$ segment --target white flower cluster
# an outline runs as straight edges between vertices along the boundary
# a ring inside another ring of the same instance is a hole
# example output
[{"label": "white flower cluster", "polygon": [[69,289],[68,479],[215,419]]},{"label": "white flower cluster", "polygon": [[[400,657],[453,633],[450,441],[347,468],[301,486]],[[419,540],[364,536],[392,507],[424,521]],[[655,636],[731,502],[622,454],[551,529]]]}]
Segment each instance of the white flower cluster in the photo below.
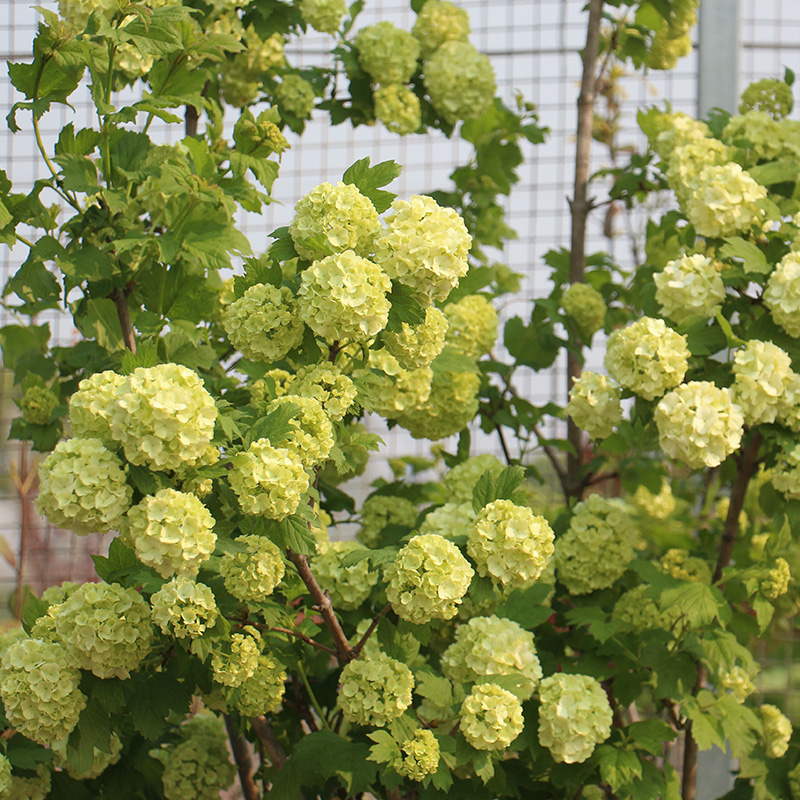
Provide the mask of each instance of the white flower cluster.
[{"label": "white flower cluster", "polygon": [[471,503],[446,503],[427,514],[419,528],[420,534],[437,534],[454,541],[466,540],[474,524],[476,516]]},{"label": "white flower cluster", "polygon": [[290,439],[285,446],[297,455],[306,469],[311,469],[324,461],[328,456],[334,444],[333,426],[329,417],[325,412],[320,402],[312,398],[291,394],[286,394],[270,403],[267,408],[268,412],[287,404],[293,404],[299,408],[299,414],[288,422],[293,431]]},{"label": "white flower cluster", "polygon": [[589,342],[594,334],[603,327],[606,314],[606,304],[601,294],[591,286],[585,283],[572,283],[562,296],[562,307],[566,315],[572,319],[577,326],[583,340]]},{"label": "white flower cluster", "polygon": [[351,661],[342,669],[338,697],[338,702],[346,720],[354,723],[382,727],[403,714],[406,709],[411,705],[414,680],[412,673],[406,665],[379,652],[369,659],[358,659]]},{"label": "white flower cluster", "polygon": [[800,252],[792,251],[783,257],[777,267],[769,276],[763,298],[765,304],[769,309],[776,324],[794,338],[800,337]]},{"label": "white flower cluster", "polygon": [[742,348],[737,351],[734,360],[733,371],[735,378],[732,393],[735,402],[741,407],[745,424],[749,426],[774,422],[779,413],[783,410],[799,378],[792,370],[792,360],[786,352],[771,342],[751,340]]},{"label": "white flower cluster", "polygon": [[276,710],[281,704],[285,691],[286,672],[277,660],[271,654],[260,652],[252,675],[243,679],[237,688],[236,708],[242,716],[250,718],[267,714]]},{"label": "white flower cluster", "polygon": [[358,541],[368,548],[373,548],[377,546],[380,533],[386,527],[392,525],[408,527],[413,527],[418,515],[417,508],[409,499],[400,496],[386,495],[372,495],[363,503],[361,511],[361,527],[357,535]]},{"label": "white flower cluster", "polygon": [[704,559],[690,555],[689,551],[681,548],[671,548],[664,553],[661,559],[661,567],[664,572],[680,580],[710,584],[712,577],[710,566]]},{"label": "white flower cluster", "polygon": [[429,306],[425,312],[425,321],[415,326],[403,322],[400,333],[385,332],[383,339],[386,349],[393,355],[404,369],[411,370],[429,366],[444,348],[448,326],[448,322],[443,312],[433,306]]},{"label": "white flower cluster", "polygon": [[280,549],[266,537],[254,535],[244,535],[235,541],[246,546],[245,552],[229,552],[224,554],[219,564],[219,572],[223,579],[226,588],[232,596],[244,603],[253,602],[261,602],[273,592],[283,578],[285,571],[285,565]]},{"label": "white flower cluster", "polygon": [[299,0],[299,7],[303,20],[317,31],[332,34],[337,31],[347,10],[346,0]]},{"label": "white flower cluster", "polygon": [[409,431],[414,438],[423,438],[436,441],[459,432],[474,418],[479,406],[478,395],[481,382],[480,375],[474,372],[448,372],[446,373],[434,373],[430,394],[427,401],[419,407],[405,411],[397,417],[399,425]]},{"label": "white flower cluster", "polygon": [[667,263],[662,271],[655,274],[654,279],[657,288],[655,297],[664,315],[679,324],[695,319],[713,317],[720,308],[726,294],[724,285],[716,264],[711,259],[700,254],[686,255]]},{"label": "white flower cluster", "polygon": [[495,344],[497,338],[498,324],[497,312],[489,300],[482,295],[467,295],[457,302],[446,305],[444,311],[448,324],[445,342],[458,352],[476,359],[489,352]]},{"label": "white flower cluster", "polygon": [[796,445],[791,449],[784,452],[773,470],[772,479],[772,485],[788,499],[800,499],[800,445]]},{"label": "white flower cluster", "polygon": [[504,750],[522,733],[524,722],[520,700],[512,693],[492,683],[484,683],[475,686],[462,704],[460,711],[460,730],[469,744],[476,749],[490,751]]},{"label": "white flower cluster", "polygon": [[[430,396],[433,377],[433,371],[428,367],[410,370],[402,368],[396,359],[385,349],[369,351],[369,372],[364,372],[372,379],[362,385],[359,395],[359,400],[364,409],[379,414],[387,419],[394,419],[407,410],[412,411],[425,403]],[[384,374],[377,376],[378,370]]]},{"label": "white flower cluster", "polygon": [[187,577],[178,576],[168,582],[151,597],[151,618],[164,634],[181,638],[202,636],[209,628],[213,627],[218,617],[218,611],[214,594],[210,588]]},{"label": "white flower cluster", "polygon": [[357,390],[351,378],[341,372],[339,368],[329,363],[309,365],[299,368],[290,383],[290,390],[292,394],[310,398],[316,400],[323,408],[330,419],[334,422],[341,420],[352,407],[356,400]]},{"label": "white flower cluster", "polygon": [[369,561],[364,559],[348,567],[342,566],[341,561],[344,556],[355,551],[364,549],[357,541],[337,541],[318,545],[318,555],[313,558],[313,570],[318,581],[326,587],[335,608],[343,610],[353,610],[359,607],[369,596],[379,577],[377,572],[370,570]]},{"label": "white flower cluster", "polygon": [[[78,781],[91,780],[99,776],[110,766],[119,762],[122,756],[123,743],[116,733],[112,733],[109,742],[109,753],[93,746],[93,757],[91,766],[83,770],[78,770],[67,760],[67,744],[65,740],[50,747],[55,755],[55,764],[66,770],[71,777]],[[29,795],[24,795],[18,800],[28,800]],[[14,794],[8,800],[14,800]]]},{"label": "white flower cluster", "polygon": [[421,126],[421,104],[417,95],[407,86],[397,83],[393,83],[376,89],[373,95],[374,108],[376,118],[391,132],[402,136],[416,132]]},{"label": "white flower cluster", "polygon": [[448,0],[426,0],[419,12],[411,34],[420,42],[423,58],[429,58],[445,41],[467,41],[470,30],[469,15],[466,11]]},{"label": "white flower cluster", "polygon": [[565,409],[566,414],[593,439],[602,439],[612,435],[614,427],[622,421],[621,389],[615,382],[603,375],[586,370],[577,378],[573,378],[573,385],[569,394],[569,401]]},{"label": "white flower cluster", "polygon": [[792,733],[792,726],[790,721],[776,706],[769,704],[764,704],[759,708],[763,730],[763,738],[766,749],[767,758],[781,758],[786,754]]},{"label": "white flower cluster", "polygon": [[216,652],[212,657],[212,667],[215,681],[219,684],[231,688],[237,688],[255,675],[259,668],[261,656],[261,637],[255,629],[247,629],[247,633],[233,633],[227,647],[229,652]]},{"label": "white flower cluster", "polygon": [[677,147],[672,152],[666,174],[668,184],[675,194],[682,209],[686,208],[693,194],[700,186],[699,175],[706,166],[721,166],[733,160],[734,154],[733,149],[717,139],[711,138],[700,138]]},{"label": "white flower cluster", "polygon": [[446,491],[446,495],[451,502],[460,503],[471,503],[473,498],[473,491],[476,484],[483,474],[488,471],[493,479],[497,478],[504,468],[502,463],[494,454],[484,453],[469,458],[449,470],[444,477],[443,483]]},{"label": "white flower cluster", "polygon": [[421,781],[427,776],[436,772],[439,764],[440,756],[440,749],[438,741],[430,730],[419,729],[414,732],[412,737],[404,742],[401,747],[402,758],[399,762],[393,765],[396,771],[401,775],[417,782]]},{"label": "white flower cluster", "polygon": [[416,70],[418,60],[420,53],[420,44],[410,33],[399,28],[390,21],[383,21],[359,30],[355,38],[355,46],[358,52],[358,59],[362,68],[376,84],[384,85],[408,83]]},{"label": "white flower cluster", "polygon": [[299,75],[289,74],[283,76],[282,82],[275,88],[275,97],[282,112],[285,111],[300,119],[307,119],[315,106],[315,94],[313,86]]}]

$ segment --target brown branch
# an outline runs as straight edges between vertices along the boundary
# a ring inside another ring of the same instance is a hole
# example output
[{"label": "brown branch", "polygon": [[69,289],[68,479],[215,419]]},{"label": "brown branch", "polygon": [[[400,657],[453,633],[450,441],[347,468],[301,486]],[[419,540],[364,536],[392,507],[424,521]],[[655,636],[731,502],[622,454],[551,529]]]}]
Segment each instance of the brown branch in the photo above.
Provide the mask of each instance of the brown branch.
[{"label": "brown branch", "polygon": [[740,515],[743,507],[748,486],[758,467],[758,453],[763,440],[763,435],[759,431],[754,430],[740,458],[732,489],[729,507],[724,526],[721,544],[717,562],[712,581],[717,582],[722,576],[723,569],[730,563],[733,549],[738,531]]},{"label": "brown branch", "polygon": [[127,349],[132,353],[136,354],[136,342],[127,299],[128,293],[116,287],[109,296],[113,301],[116,307],[118,317],[121,327],[124,343]]},{"label": "brown branch", "polygon": [[365,633],[353,649],[354,658],[357,658],[360,654],[363,648],[377,627],[380,621],[392,607],[390,603],[389,603],[375,616]]},{"label": "brown branch", "polygon": [[[585,282],[585,248],[588,216],[592,205],[588,195],[595,90],[597,82],[596,73],[600,39],[600,29],[604,0],[590,0],[586,44],[583,54],[583,69],[580,92],[577,103],[578,109],[578,119],[576,143],[576,164],[573,196],[569,203],[571,215],[571,238],[569,284]],[[580,499],[583,492],[581,477],[583,442],[583,432],[572,420],[568,419],[568,438],[573,450],[567,454],[567,471],[565,483],[565,492],[568,498]],[[570,349],[567,355],[567,392],[572,388],[573,378],[579,377],[581,372],[583,343],[577,339],[577,353]]]},{"label": "brown branch", "polygon": [[270,724],[264,716],[261,716],[251,719],[251,726],[259,741],[268,755],[273,767],[277,770],[281,769],[287,759],[286,753],[277,738]]},{"label": "brown branch", "polygon": [[495,423],[495,428],[498,435],[503,453],[507,465],[511,465],[512,461],[505,437],[503,432],[502,427],[499,423]]},{"label": "brown branch", "polygon": [[338,655],[337,651],[320,643],[319,643],[302,633],[281,627],[261,626],[257,625],[255,626],[261,629],[281,633],[295,637],[307,644],[334,656]]},{"label": "brown branch", "polygon": [[242,790],[245,800],[261,800],[261,794],[253,779],[254,771],[251,754],[246,741],[238,732],[234,721],[230,715],[225,714],[224,719],[232,751],[237,767]]},{"label": "brown branch", "polygon": [[333,638],[339,660],[344,665],[355,658],[355,654],[337,618],[329,597],[321,588],[310,569],[306,555],[298,554],[287,548],[287,558],[295,565],[301,578],[308,589],[310,594]]},{"label": "brown branch", "polygon": [[558,457],[558,455],[554,449],[548,445],[542,443],[543,437],[539,428],[535,426],[531,429],[536,436],[539,444],[543,449],[557,475],[559,481],[566,500],[570,499],[567,487],[567,475],[565,470]]},{"label": "brown branch", "polygon": [[[687,720],[685,728],[682,782],[682,800],[696,800],[697,763],[699,748],[693,733],[693,726],[691,720]],[[707,677],[706,667],[701,663],[697,664],[697,678],[693,693],[694,695],[705,686]]]}]

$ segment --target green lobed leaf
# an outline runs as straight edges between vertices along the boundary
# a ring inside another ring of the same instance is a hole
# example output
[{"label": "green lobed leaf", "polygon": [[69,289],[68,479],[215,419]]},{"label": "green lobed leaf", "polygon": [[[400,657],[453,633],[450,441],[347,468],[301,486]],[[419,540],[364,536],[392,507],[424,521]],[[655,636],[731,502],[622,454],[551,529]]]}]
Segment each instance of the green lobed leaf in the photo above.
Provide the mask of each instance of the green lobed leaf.
[{"label": "green lobed leaf", "polygon": [[402,167],[394,161],[385,161],[370,167],[370,157],[366,157],[356,162],[346,170],[343,176],[343,183],[355,185],[361,193],[371,200],[379,214],[387,210],[397,195],[381,189],[400,175],[402,171]]},{"label": "green lobed leaf", "polygon": [[742,260],[744,269],[746,273],[769,274],[773,268],[768,262],[765,254],[756,244],[741,237],[730,237],[725,239],[726,244],[719,248],[719,257],[733,259]]},{"label": "green lobed leaf", "polygon": [[600,607],[585,606],[572,609],[565,614],[567,621],[574,625],[586,625],[591,636],[601,643],[605,643],[609,638],[619,631],[619,625],[613,621],[609,621],[607,613]]},{"label": "green lobed leaf", "polygon": [[671,726],[659,719],[650,719],[633,723],[626,728],[627,733],[638,748],[658,757],[663,756],[663,743],[672,741],[679,735]]},{"label": "green lobed leaf", "polygon": [[608,744],[597,747],[596,756],[599,762],[600,773],[604,781],[609,784],[613,791],[617,792],[623,786],[632,782],[642,776],[642,764],[638,755],[634,751],[620,749]]},{"label": "green lobed leaf", "polygon": [[753,179],[764,186],[768,186],[789,181],[795,181],[800,175],[800,163],[793,159],[782,159],[770,162],[749,168],[748,171]]}]

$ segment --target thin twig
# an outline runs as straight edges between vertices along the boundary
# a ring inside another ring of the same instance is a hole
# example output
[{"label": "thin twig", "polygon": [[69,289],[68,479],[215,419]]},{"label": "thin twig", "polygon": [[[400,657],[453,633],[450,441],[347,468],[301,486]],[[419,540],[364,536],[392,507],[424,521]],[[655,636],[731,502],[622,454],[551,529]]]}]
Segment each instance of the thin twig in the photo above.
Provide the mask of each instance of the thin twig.
[{"label": "thin twig", "polygon": [[266,626],[255,624],[254,626],[261,630],[276,632],[292,636],[320,650],[328,653],[334,656],[338,656],[337,651],[314,640],[302,633],[281,627]]},{"label": "thin twig", "polygon": [[245,800],[261,800],[261,794],[253,779],[254,771],[251,755],[246,740],[239,734],[235,723],[230,715],[225,714],[224,719],[234,759],[236,763],[242,790]]},{"label": "thin twig", "polygon": [[136,353],[136,343],[135,334],[131,319],[126,292],[116,287],[109,296],[115,304],[122,332],[124,344],[131,353]]},{"label": "thin twig", "polygon": [[495,426],[496,431],[498,434],[501,446],[504,456],[507,465],[511,465],[512,461],[505,437],[503,432],[502,427],[499,423],[496,423]]},{"label": "thin twig", "polygon": [[360,654],[363,648],[377,627],[380,621],[392,607],[390,603],[389,603],[374,617],[370,625],[365,633],[353,649],[354,658],[357,658]]},{"label": "thin twig", "polygon": [[567,495],[567,475],[561,463],[555,450],[550,446],[543,443],[544,436],[538,427],[536,425],[531,429],[536,436],[539,444],[543,449],[557,475],[563,491]]}]

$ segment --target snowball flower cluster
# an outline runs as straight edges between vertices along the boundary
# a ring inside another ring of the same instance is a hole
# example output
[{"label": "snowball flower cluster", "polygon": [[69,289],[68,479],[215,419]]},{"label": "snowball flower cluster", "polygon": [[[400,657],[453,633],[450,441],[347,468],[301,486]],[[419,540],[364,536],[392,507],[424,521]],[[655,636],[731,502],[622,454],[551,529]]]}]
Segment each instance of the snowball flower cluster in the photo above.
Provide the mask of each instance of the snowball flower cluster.
[{"label": "snowball flower cluster", "polygon": [[618,498],[607,498],[594,494],[576,505],[567,532],[557,540],[555,547],[555,563],[559,581],[574,595],[587,594],[596,590],[608,588],[624,573],[633,556],[633,543],[636,532],[626,503]]},{"label": "snowball flower cluster", "polygon": [[52,783],[51,778],[52,772],[50,768],[43,764],[39,764],[36,769],[35,775],[31,777],[12,776],[10,795],[3,800],[46,800],[50,793]]},{"label": "snowball flower cluster", "polygon": [[150,607],[136,590],[115,584],[99,583],[86,583],[75,590],[57,609],[54,616],[56,633],[74,662],[82,669],[88,670],[101,679],[114,678],[127,679],[151,650],[154,635]]},{"label": "snowball flower cluster", "polygon": [[28,738],[43,745],[49,745],[67,738],[77,724],[81,713],[87,702],[85,695],[78,689],[81,678],[80,670],[73,664],[64,647],[54,642],[26,638],[11,645],[3,654],[0,663],[0,695],[6,716],[11,726]]},{"label": "snowball flower cluster", "polygon": [[513,693],[523,701],[530,698],[543,674],[534,643],[533,634],[525,630],[516,622],[493,615],[482,617],[474,617],[456,629],[455,639],[442,655],[441,664],[445,675],[456,684],[492,682],[492,676],[512,676],[519,682]]},{"label": "snowball flower cluster", "polygon": [[469,744],[476,749],[490,751],[505,750],[520,734],[524,727],[524,720],[520,701],[514,694],[492,683],[485,683],[475,686],[460,708],[460,730]]},{"label": "snowball flower cluster", "polygon": [[469,458],[450,469],[444,477],[444,486],[446,490],[446,495],[451,502],[460,503],[472,503],[474,486],[485,472],[489,472],[492,478],[496,479],[504,468],[502,463],[494,454],[484,453]]},{"label": "snowball flower cluster", "polygon": [[614,381],[598,373],[586,371],[577,378],[573,378],[573,385],[569,394],[569,401],[565,409],[566,414],[593,439],[603,439],[612,434],[615,426],[622,421],[621,389]]},{"label": "snowball flower cluster", "polygon": [[108,444],[114,442],[110,427],[113,414],[117,391],[126,381],[126,377],[109,370],[92,375],[80,381],[78,389],[69,399],[69,419],[73,436],[83,438],[97,438]]},{"label": "snowball flower cluster", "polygon": [[360,342],[372,338],[387,325],[390,303],[386,296],[391,290],[391,281],[385,272],[373,262],[359,256],[352,250],[346,250],[316,262],[301,274],[301,285],[298,291],[298,302],[299,310],[309,327],[319,336],[330,343],[343,340]]},{"label": "snowball flower cluster", "polygon": [[291,383],[291,394],[315,399],[321,405],[328,416],[333,422],[341,420],[354,404],[357,396],[357,390],[351,378],[341,372],[339,368],[329,363],[321,363],[302,367],[298,369]]},{"label": "snowball flower cluster", "polygon": [[791,86],[784,81],[767,78],[751,83],[741,95],[739,111],[743,114],[751,110],[763,111],[770,114],[776,119],[781,119],[789,114],[793,105],[793,95]]},{"label": "snowball flower cluster", "polygon": [[233,12],[220,18],[211,26],[214,32],[234,34],[239,38],[244,47],[231,58],[222,62],[220,69],[221,85],[225,101],[234,107],[241,107],[256,101],[261,93],[263,86],[262,81],[265,75],[269,75],[285,65],[283,36],[279,33],[275,33],[265,39],[261,38],[253,25],[244,28],[236,14]]},{"label": "snowball flower cluster", "polygon": [[190,578],[177,576],[151,596],[151,618],[164,634],[181,638],[202,636],[209,628],[213,627],[218,617],[218,611],[214,594],[209,587]]},{"label": "snowball flower cluster", "polygon": [[386,228],[376,236],[375,260],[390,277],[411,288],[423,304],[444,300],[468,269],[467,257],[472,241],[462,218],[452,209],[439,206],[432,197],[417,195],[407,200],[395,199],[386,220]]},{"label": "snowball flower cluster", "polygon": [[699,176],[705,166],[721,166],[733,160],[734,154],[734,149],[715,138],[700,138],[678,147],[673,150],[666,173],[668,185],[674,191],[680,205],[685,209],[692,195],[699,186]]},{"label": "snowball flower cluster", "polygon": [[743,431],[744,418],[740,406],[734,402],[728,389],[716,387],[713,382],[693,381],[680,386],[663,397],[656,409],[654,417],[658,430],[661,447],[671,457],[685,462],[693,469],[718,466],[739,447]]},{"label": "snowball flower cluster", "polygon": [[775,562],[774,565],[760,582],[759,586],[759,590],[762,596],[768,600],[775,600],[787,592],[791,581],[791,571],[788,563],[784,558],[778,557]]},{"label": "snowball flower cluster", "polygon": [[800,445],[795,445],[792,449],[785,451],[775,467],[772,477],[772,484],[779,491],[784,494],[787,499],[800,499]]},{"label": "snowball flower cluster", "polygon": [[542,516],[535,516],[529,508],[517,505],[506,499],[498,499],[488,504],[478,513],[473,527],[468,535],[467,552],[475,564],[479,574],[504,587],[525,588],[539,578],[554,551],[554,534],[548,522]]},{"label": "snowball flower cluster", "polygon": [[472,358],[477,358],[489,352],[496,342],[498,327],[498,317],[495,308],[487,298],[481,295],[468,295],[457,302],[446,305],[444,311],[448,324],[445,342],[458,352]]},{"label": "snowball flower cluster", "polygon": [[285,567],[281,551],[273,542],[263,536],[245,535],[235,541],[245,546],[245,552],[229,552],[224,554],[220,562],[219,573],[223,578],[225,586],[232,596],[244,603],[261,602],[273,592],[284,576]]},{"label": "snowball flower cluster", "polygon": [[689,353],[685,337],[668,327],[662,320],[648,317],[643,317],[626,327],[613,332],[608,340],[605,364],[607,371],[619,384],[647,400],[652,400],[681,383],[688,368]]},{"label": "snowball flower cluster", "polygon": [[369,562],[366,558],[348,567],[343,567],[341,561],[343,556],[363,548],[357,541],[338,541],[318,545],[318,555],[313,558],[313,568],[316,578],[328,591],[335,608],[343,610],[353,610],[359,607],[369,596],[379,577],[378,573],[370,570]]},{"label": "snowball flower cluster", "polygon": [[786,399],[789,390],[798,377],[792,371],[792,360],[786,352],[771,342],[751,340],[742,348],[737,351],[734,360],[733,371],[735,378],[732,394],[736,402],[742,409],[745,423],[749,426],[774,422]]},{"label": "snowball flower cluster", "polygon": [[317,31],[332,34],[337,31],[347,10],[346,0],[300,0],[299,7],[303,20]]},{"label": "snowball flower cluster", "polygon": [[19,406],[22,412],[23,419],[30,424],[39,425],[45,425],[49,423],[52,413],[59,404],[59,398],[49,387],[37,385],[33,385],[25,388],[23,395],[19,402]]},{"label": "snowball flower cluster", "polygon": [[640,512],[655,519],[667,519],[675,509],[676,503],[669,480],[665,479],[658,493],[654,494],[643,485],[638,486],[632,499],[635,506]]},{"label": "snowball flower cluster", "polygon": [[355,38],[355,45],[358,51],[358,59],[362,68],[371,78],[374,83],[382,85],[408,83],[415,71],[420,53],[420,44],[410,33],[399,28],[390,21],[383,21],[359,30]]},{"label": "snowball flower cluster", "polygon": [[400,496],[388,495],[372,495],[363,503],[361,511],[361,527],[357,535],[358,541],[368,548],[377,547],[380,533],[388,526],[393,525],[410,528],[414,526],[418,514],[416,506],[408,499]]},{"label": "snowball flower cluster", "polygon": [[651,144],[656,153],[665,161],[669,161],[675,149],[711,136],[711,132],[707,124],[681,112],[676,113],[660,115],[660,129]]},{"label": "snowball flower cluster", "polygon": [[419,13],[411,34],[420,42],[423,58],[429,58],[445,41],[466,41],[470,32],[469,15],[466,11],[448,0],[426,0]]},{"label": "snowball flower cluster", "polygon": [[[423,405],[430,396],[433,377],[433,372],[430,366],[412,370],[403,369],[395,358],[387,350],[370,350],[369,357],[369,366],[373,372],[365,374],[372,379],[362,385],[359,396],[360,401],[364,408],[380,415],[387,419],[393,419],[407,410],[413,410]],[[380,370],[384,376],[375,375],[374,370]]]},{"label": "snowball flower cluster", "polygon": [[474,570],[455,545],[437,534],[415,535],[399,552],[395,560],[384,572],[388,584],[385,595],[400,618],[416,624],[423,624],[433,619],[450,619],[456,615],[458,606],[468,589],[474,574]]},{"label": "snowball flower cluster", "polygon": [[758,203],[767,197],[767,189],[758,183],[738,164],[730,162],[720,166],[706,166],[699,175],[697,189],[688,201],[686,214],[700,236],[718,238],[730,236],[746,231],[763,221],[764,213]]},{"label": "snowball flower cluster", "polygon": [[316,399],[295,394],[286,394],[270,403],[266,410],[270,412],[287,404],[297,406],[299,413],[289,423],[293,433],[284,446],[298,456],[306,469],[315,467],[327,458],[334,444],[333,427],[321,404]]},{"label": "snowball flower cluster", "polygon": [[39,470],[39,492],[35,503],[37,511],[55,525],[83,534],[118,529],[131,503],[133,491],[127,484],[122,462],[96,438],[74,438],[58,443],[53,451],[41,464]]},{"label": "snowball flower cluster", "polygon": [[228,476],[231,487],[238,497],[241,507],[245,514],[280,520],[296,511],[303,496],[308,490],[309,478],[299,455],[295,452],[285,448],[272,446],[267,438],[263,438],[251,443],[246,451],[235,454],[231,460],[233,467]]},{"label": "snowball flower cluster", "polygon": [[588,759],[596,747],[610,736],[613,715],[605,692],[596,679],[585,675],[559,673],[542,680],[540,684],[539,741],[542,746],[547,747],[556,762],[563,763],[580,763]]},{"label": "snowball flower cluster", "polygon": [[295,215],[289,226],[289,232],[299,255],[309,261],[321,259],[333,253],[352,250],[359,256],[364,256],[370,251],[374,237],[380,229],[380,222],[377,211],[371,201],[360,192],[356,186],[339,181],[335,186],[326,182],[319,185],[299,200],[295,207]]},{"label": "snowball flower cluster", "polygon": [[664,315],[678,324],[694,319],[713,317],[721,307],[726,295],[725,287],[715,264],[711,259],[700,254],[686,255],[667,263],[662,271],[655,274],[654,279],[657,288],[655,297]]},{"label": "snowball flower cluster", "polygon": [[406,709],[411,705],[414,680],[412,673],[406,665],[379,652],[371,658],[352,660],[342,669],[338,697],[338,702],[346,720],[358,724],[382,727],[403,714]]},{"label": "snowball flower cluster", "polygon": [[242,352],[245,357],[254,361],[273,362],[279,360],[302,342],[304,326],[301,318],[297,315],[291,291],[285,287],[278,288],[260,283],[248,288],[242,296],[227,307],[223,317],[223,324],[232,345]]},{"label": "snowball flower cluster", "polygon": [[605,320],[606,310],[606,304],[601,294],[590,285],[583,283],[572,283],[563,295],[561,303],[565,314],[575,322],[582,338],[588,342],[596,332],[602,328]]},{"label": "snowball flower cluster", "polygon": [[444,348],[448,326],[445,314],[433,305],[426,309],[424,322],[414,326],[402,322],[400,333],[385,332],[383,338],[387,351],[392,354],[403,368],[410,370],[429,366]]},{"label": "snowball flower cluster", "polygon": [[248,629],[248,634],[235,633],[231,635],[228,653],[215,653],[212,657],[212,667],[215,681],[220,684],[232,688],[236,688],[240,686],[247,680],[253,677],[259,668],[261,655],[261,643],[260,636],[255,629]]},{"label": "snowball flower cluster", "polygon": [[403,776],[418,782],[437,771],[440,758],[440,749],[438,741],[430,730],[419,729],[414,732],[412,737],[404,742],[401,747],[402,759],[393,765],[396,771]]},{"label": "snowball flower cluster", "polygon": [[792,732],[792,726],[790,721],[775,705],[765,704],[759,708],[763,729],[763,738],[766,749],[767,758],[782,758],[787,751]]},{"label": "snowball flower cluster", "polygon": [[298,75],[288,74],[283,77],[282,82],[275,88],[275,97],[281,110],[287,112],[300,119],[306,119],[311,113],[315,104],[315,93],[312,85],[307,81]]},{"label": "snowball flower cluster", "polygon": [[613,619],[623,623],[637,633],[651,629],[662,629],[671,630],[681,613],[678,608],[663,612],[654,598],[647,597],[646,593],[649,587],[645,584],[641,584],[622,594],[613,609]]},{"label": "snowball flower cluster", "polygon": [[[122,756],[123,743],[116,733],[111,733],[108,746],[110,752],[106,752],[95,747],[93,749],[91,766],[81,771],[77,770],[67,761],[67,742],[63,741],[51,747],[55,757],[55,764],[66,770],[70,777],[78,781],[91,780],[98,777],[110,766],[119,762]],[[30,800],[29,795],[24,795],[25,800]],[[14,795],[7,800],[14,800]],[[18,800],[23,800],[21,795]],[[0,797],[4,796],[0,792]]]},{"label": "snowball flower cluster", "polygon": [[418,130],[421,124],[421,106],[420,101],[416,94],[405,85],[398,83],[393,83],[377,89],[373,95],[374,109],[376,118],[391,132],[402,136],[413,133]]},{"label": "snowball flower cluster", "polygon": [[794,338],[800,337],[800,252],[792,251],[783,257],[777,267],[769,276],[763,298],[765,304],[769,309],[776,324]]},{"label": "snowball flower cluster", "polygon": [[772,160],[781,156],[783,148],[781,132],[781,123],[774,119],[772,115],[763,111],[750,110],[742,114],[731,117],[722,132],[722,139],[726,142],[740,147],[745,150],[747,166],[754,165],[761,160]]},{"label": "snowball flower cluster", "polygon": [[199,499],[193,494],[166,488],[158,491],[155,495],[146,497],[128,512],[128,527],[125,535],[142,563],[153,568],[164,578],[170,578],[176,575],[194,577],[202,564],[210,557],[215,548],[216,536],[213,529],[215,520]]},{"label": "snowball flower cluster", "polygon": [[249,677],[245,678],[238,687],[238,698],[235,706],[242,716],[250,718],[267,714],[277,710],[282,701],[285,691],[286,672],[276,659],[267,653],[260,653],[253,674]]},{"label": "snowball flower cluster", "polygon": [[710,566],[702,558],[691,556],[687,550],[679,548],[670,548],[661,558],[661,567],[664,572],[680,580],[710,584],[712,577]]},{"label": "snowball flower cluster", "polygon": [[443,43],[424,65],[424,84],[434,108],[443,119],[452,124],[458,121],[479,117],[492,103],[496,88],[494,69],[489,58],[480,52],[470,42],[451,40]]},{"label": "snowball flower cluster", "polygon": [[4,800],[9,797],[12,785],[12,770],[11,763],[5,755],[0,755],[0,797],[4,798]]},{"label": "snowball flower cluster", "polygon": [[446,503],[427,514],[419,528],[420,534],[435,533],[453,541],[465,542],[473,526],[476,515],[471,503]]}]

